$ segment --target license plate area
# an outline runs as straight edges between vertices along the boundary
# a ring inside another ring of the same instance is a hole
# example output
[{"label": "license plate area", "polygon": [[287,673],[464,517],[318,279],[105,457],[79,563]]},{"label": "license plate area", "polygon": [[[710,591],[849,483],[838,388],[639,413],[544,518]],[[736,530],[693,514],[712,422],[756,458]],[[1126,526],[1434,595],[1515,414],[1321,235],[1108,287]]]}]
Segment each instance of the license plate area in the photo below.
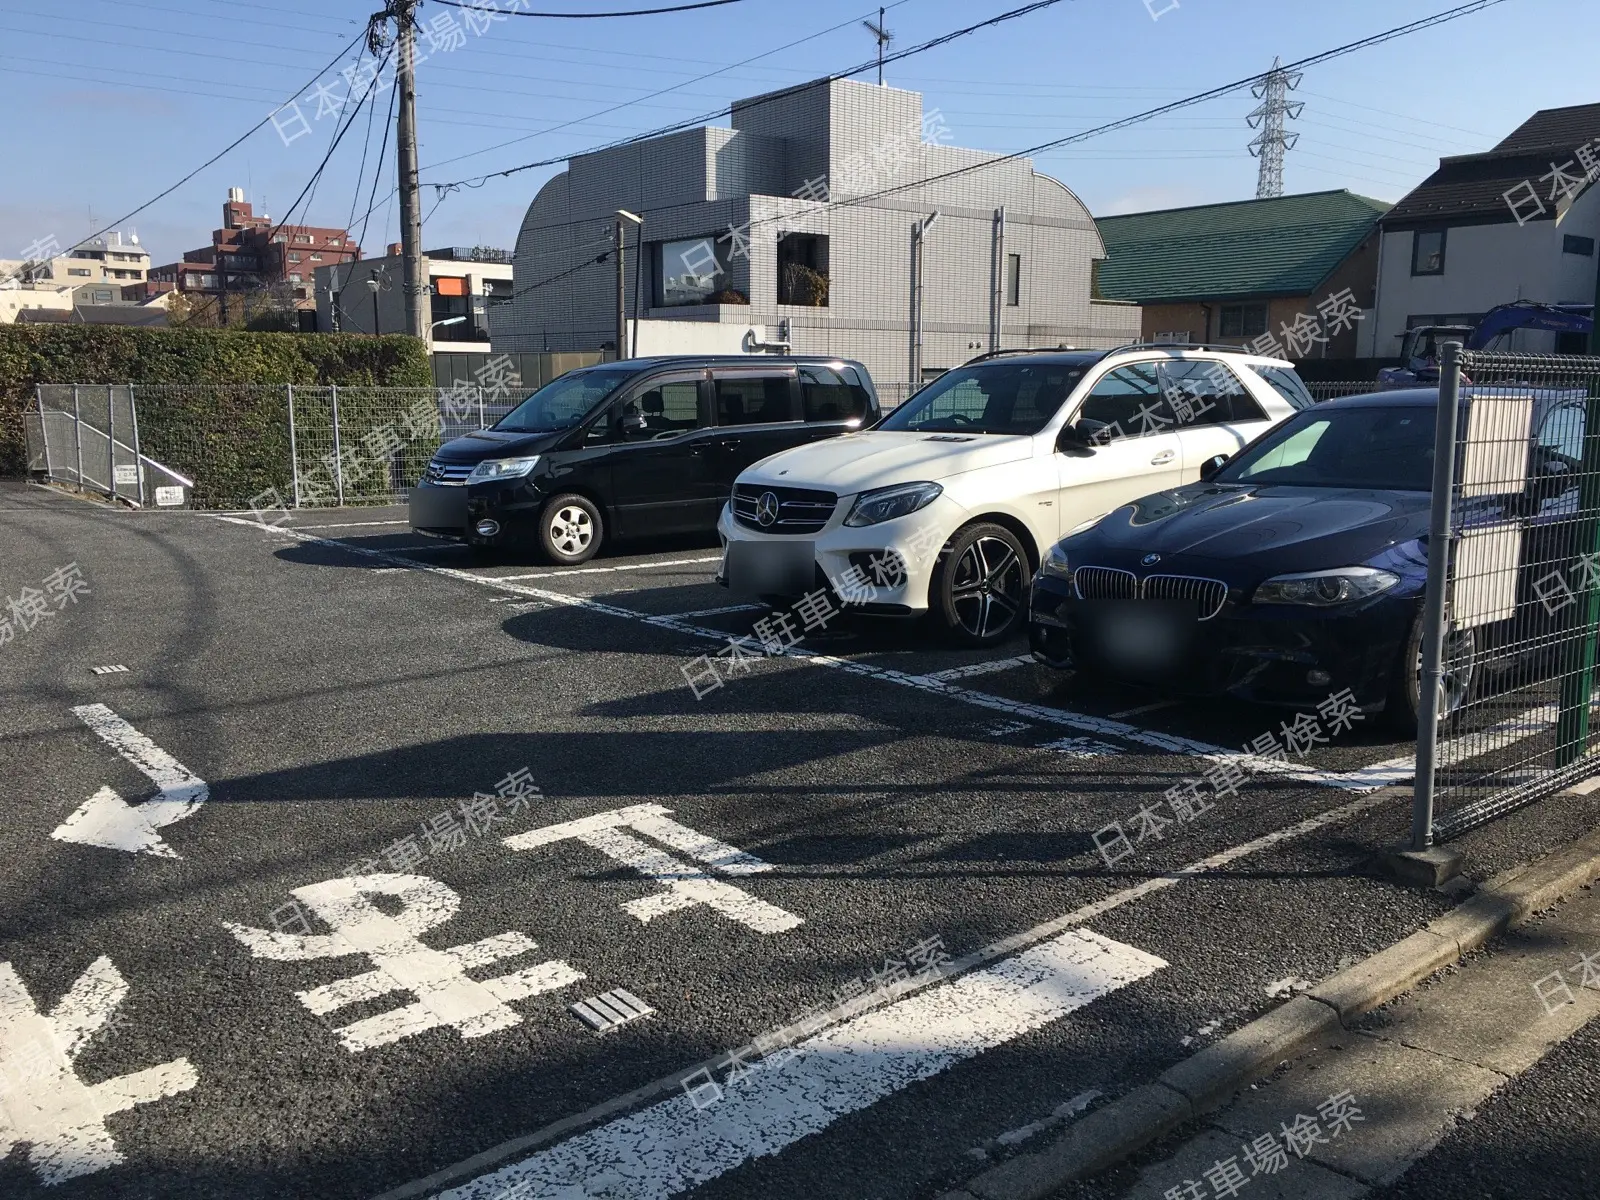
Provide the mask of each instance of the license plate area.
[{"label": "license plate area", "polygon": [[755,542],[733,541],[728,544],[725,562],[725,575],[730,591],[753,596],[799,597],[812,591],[816,575],[814,542],[807,540],[778,542]]}]

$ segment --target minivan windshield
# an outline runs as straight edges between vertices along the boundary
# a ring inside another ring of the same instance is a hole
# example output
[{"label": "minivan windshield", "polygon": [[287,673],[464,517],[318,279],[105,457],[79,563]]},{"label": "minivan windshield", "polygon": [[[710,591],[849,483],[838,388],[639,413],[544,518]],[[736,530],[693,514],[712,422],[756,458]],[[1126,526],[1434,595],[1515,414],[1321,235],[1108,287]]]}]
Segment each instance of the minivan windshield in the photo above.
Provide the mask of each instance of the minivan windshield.
[{"label": "minivan windshield", "polygon": [[999,361],[966,366],[948,371],[894,411],[876,427],[881,430],[981,434],[1031,435],[1039,433],[1049,422],[1084,374],[1088,364],[1068,361],[1020,363]]},{"label": "minivan windshield", "polygon": [[1284,423],[1255,446],[1240,453],[1217,473],[1213,482],[1243,484],[1335,488],[1366,488],[1428,492],[1432,484],[1436,410],[1429,405],[1320,407],[1302,412]]},{"label": "minivan windshield", "polygon": [[562,430],[576,425],[620,387],[628,379],[637,374],[637,367],[571,371],[559,377],[533,393],[492,427],[495,431],[524,433]]}]

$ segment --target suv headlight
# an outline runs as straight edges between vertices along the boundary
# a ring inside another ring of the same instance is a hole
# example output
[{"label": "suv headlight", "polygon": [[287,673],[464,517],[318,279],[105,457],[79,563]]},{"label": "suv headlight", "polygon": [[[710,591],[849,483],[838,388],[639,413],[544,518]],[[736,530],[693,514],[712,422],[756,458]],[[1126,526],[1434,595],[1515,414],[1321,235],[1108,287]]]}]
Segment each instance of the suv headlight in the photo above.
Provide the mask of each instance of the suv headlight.
[{"label": "suv headlight", "polygon": [[539,456],[534,456],[484,460],[477,464],[469,474],[467,482],[472,483],[524,477],[530,473],[539,460]]},{"label": "suv headlight", "polygon": [[870,526],[907,515],[927,506],[942,493],[942,486],[931,482],[919,482],[871,490],[860,494],[844,522],[844,526],[855,527]]},{"label": "suv headlight", "polygon": [[1257,604],[1285,604],[1329,607],[1371,597],[1389,589],[1399,582],[1399,577],[1389,572],[1369,567],[1348,567],[1331,570],[1281,575],[1267,580],[1256,589],[1252,601]]},{"label": "suv headlight", "polygon": [[1040,571],[1042,575],[1070,582],[1071,578],[1071,569],[1067,556],[1061,543],[1057,543],[1051,547],[1041,564]]}]

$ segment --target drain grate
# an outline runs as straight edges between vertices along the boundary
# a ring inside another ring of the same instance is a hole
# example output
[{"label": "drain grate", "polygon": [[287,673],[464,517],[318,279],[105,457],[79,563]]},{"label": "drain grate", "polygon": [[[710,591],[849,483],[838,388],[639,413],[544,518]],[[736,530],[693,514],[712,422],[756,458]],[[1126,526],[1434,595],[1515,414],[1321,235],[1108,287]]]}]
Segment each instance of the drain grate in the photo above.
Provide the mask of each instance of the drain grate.
[{"label": "drain grate", "polygon": [[588,999],[579,1001],[569,1006],[570,1010],[598,1034],[602,1035],[622,1025],[652,1015],[655,1010],[625,989],[617,988]]}]

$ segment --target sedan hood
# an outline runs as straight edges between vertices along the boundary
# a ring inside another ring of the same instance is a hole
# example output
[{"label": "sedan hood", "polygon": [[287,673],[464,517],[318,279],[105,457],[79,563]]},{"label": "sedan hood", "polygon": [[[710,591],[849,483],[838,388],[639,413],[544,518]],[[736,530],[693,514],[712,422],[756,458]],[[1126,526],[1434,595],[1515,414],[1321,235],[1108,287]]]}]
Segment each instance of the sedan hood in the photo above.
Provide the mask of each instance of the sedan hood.
[{"label": "sedan hood", "polygon": [[442,461],[453,463],[475,463],[491,458],[516,457],[537,454],[554,448],[566,434],[566,430],[528,433],[480,430],[444,443],[433,456]]},{"label": "sedan hood", "polygon": [[1248,487],[1202,483],[1148,496],[1110,514],[1097,525],[1068,541],[1091,560],[1114,559],[1119,564],[1129,556],[1228,560],[1242,565],[1259,557],[1273,574],[1360,564],[1392,546],[1427,537],[1431,497],[1427,493],[1366,489],[1339,489],[1274,486]]},{"label": "sedan hood", "polygon": [[891,431],[865,431],[824,440],[785,451],[754,464],[739,476],[738,483],[820,488],[847,495],[879,487],[919,481],[938,481],[972,470],[1029,459],[1034,451],[1031,437],[965,434],[935,434]]}]

